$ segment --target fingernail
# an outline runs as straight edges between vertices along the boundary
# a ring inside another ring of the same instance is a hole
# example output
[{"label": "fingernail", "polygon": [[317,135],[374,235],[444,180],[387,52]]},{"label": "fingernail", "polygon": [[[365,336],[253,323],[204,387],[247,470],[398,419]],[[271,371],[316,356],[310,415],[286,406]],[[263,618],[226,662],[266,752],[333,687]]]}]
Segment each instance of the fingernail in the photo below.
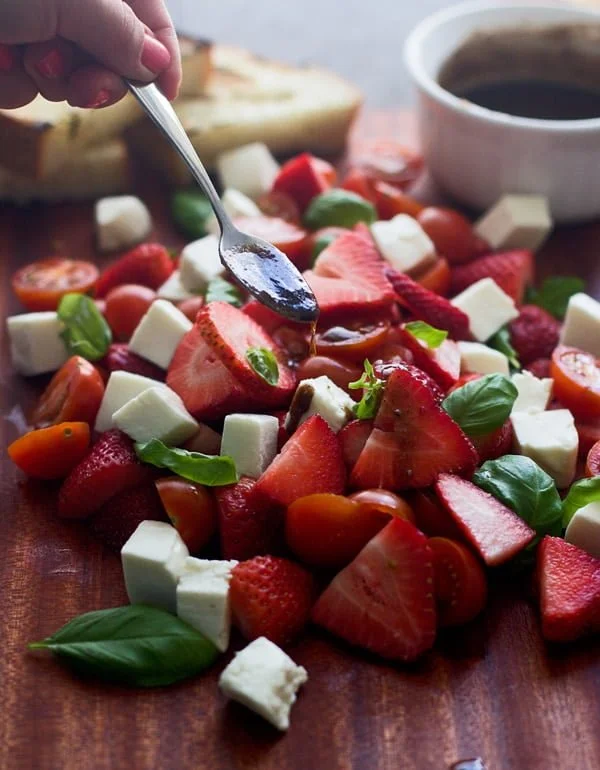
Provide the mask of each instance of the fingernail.
[{"label": "fingernail", "polygon": [[106,89],[101,89],[96,96],[94,100],[84,106],[91,109],[101,107],[105,105],[109,102],[111,97],[110,92]]},{"label": "fingernail", "polygon": [[51,49],[48,53],[35,64],[35,68],[42,77],[53,80],[61,78],[65,73],[65,61],[61,52],[57,49]]},{"label": "fingernail", "polygon": [[146,34],[141,56],[141,64],[154,74],[158,74],[167,68],[171,60],[170,54],[163,44]]},{"label": "fingernail", "polygon": [[12,47],[4,44],[0,44],[0,72],[8,72],[12,70],[15,64],[16,59]]}]

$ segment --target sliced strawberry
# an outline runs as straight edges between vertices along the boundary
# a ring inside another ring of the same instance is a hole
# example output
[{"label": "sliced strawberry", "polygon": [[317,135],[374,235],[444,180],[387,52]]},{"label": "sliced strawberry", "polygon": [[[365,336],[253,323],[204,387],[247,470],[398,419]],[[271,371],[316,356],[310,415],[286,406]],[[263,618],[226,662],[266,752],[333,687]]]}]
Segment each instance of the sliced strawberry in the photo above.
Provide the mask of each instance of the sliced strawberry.
[{"label": "sliced strawberry", "polygon": [[352,486],[361,489],[375,488],[379,487],[392,490],[427,487],[443,472],[473,472],[477,461],[477,455],[472,444],[459,427],[439,405],[436,391],[427,375],[414,367],[399,365],[388,379],[380,406],[374,422],[374,428],[352,472],[350,480]]},{"label": "sliced strawberry", "polygon": [[378,361],[374,364],[375,375],[380,379],[387,381],[395,371],[405,372],[408,365],[427,388],[435,399],[436,403],[441,404],[445,397],[445,393],[433,379],[426,373],[418,368],[413,366],[413,357],[411,352],[407,350],[408,360]]},{"label": "sliced strawberry", "polygon": [[513,445],[513,430],[511,421],[507,420],[501,427],[486,435],[482,436],[470,437],[477,451],[479,458],[479,464],[489,460],[493,460],[510,453]]},{"label": "sliced strawberry", "polygon": [[338,437],[345,465],[350,470],[354,467],[372,431],[373,425],[373,420],[354,420],[349,423],[339,432]]},{"label": "sliced strawberry", "polygon": [[494,497],[467,480],[443,472],[435,485],[436,493],[468,540],[474,547],[488,566],[497,566],[509,560],[529,544],[535,536],[535,532],[515,513]]},{"label": "sliced strawberry", "polygon": [[139,485],[150,479],[152,474],[150,468],[141,464],[135,453],[132,441],[121,431],[114,429],[101,435],[84,460],[76,466],[63,483],[59,493],[58,514],[65,518],[86,518],[102,507],[105,502],[115,495]]},{"label": "sliced strawberry", "polygon": [[312,576],[309,572],[297,564],[286,559],[268,555],[256,557],[235,566],[232,571],[230,585],[230,599],[234,621],[246,639],[251,640],[263,636],[280,646],[286,645],[296,637],[308,622],[314,599],[315,588]]},{"label": "sliced strawberry", "polygon": [[440,502],[436,494],[429,489],[413,490],[406,494],[406,499],[414,513],[417,528],[430,537],[444,537],[462,541],[464,537],[452,517]]},{"label": "sliced strawberry", "polygon": [[165,371],[131,351],[127,343],[114,343],[110,345],[105,357],[97,363],[109,372],[121,370],[148,377],[155,380],[164,381],[165,377]]},{"label": "sliced strawberry", "polygon": [[563,642],[574,640],[586,634],[600,632],[600,560],[558,537],[545,536],[538,549],[537,573],[539,586],[543,636],[550,641]]},{"label": "sliced strawberry", "polygon": [[388,268],[386,271],[386,275],[392,284],[398,299],[417,319],[422,320],[436,328],[448,331],[450,337],[457,340],[471,339],[469,319],[465,313],[453,305],[446,299],[422,286],[407,275]]},{"label": "sliced strawberry", "polygon": [[512,297],[517,304],[522,304],[526,287],[532,281],[534,272],[534,263],[532,251],[524,250],[515,250],[481,257],[467,264],[454,267],[452,271],[451,294],[456,295],[471,285],[486,277],[492,278],[505,293]]},{"label": "sliced strawberry", "polygon": [[101,299],[114,287],[125,284],[139,284],[156,290],[167,280],[174,270],[174,263],[167,249],[160,244],[146,243],[138,246],[128,252],[102,272],[96,285],[96,296]]},{"label": "sliced strawberry", "polygon": [[336,436],[322,416],[315,415],[302,424],[285,444],[281,452],[258,480],[250,497],[252,504],[264,505],[263,501],[282,506],[287,506],[300,497],[317,493],[329,493],[340,494],[344,492],[346,474],[340,446]]},{"label": "sliced strawberry", "polygon": [[509,324],[511,342],[517,353],[521,364],[525,366],[539,359],[551,358],[554,350],[559,343],[561,323],[543,309],[534,305],[524,305],[521,309],[518,317]]},{"label": "sliced strawberry", "polygon": [[352,644],[368,649],[386,658],[412,662],[433,646],[436,630],[435,603],[432,590],[434,575],[431,552],[426,537],[407,521],[397,518],[384,527],[363,549],[354,560],[335,577],[316,603],[312,615],[313,621]]},{"label": "sliced strawberry", "polygon": [[131,489],[126,490],[110,498],[89,520],[89,526],[94,535],[112,550],[119,551],[141,522],[145,520],[169,521],[153,483],[147,483]]},{"label": "sliced strawberry", "polygon": [[421,369],[436,381],[441,388],[445,391],[454,386],[460,377],[461,357],[458,345],[452,340],[446,339],[437,348],[431,349],[422,341],[418,339],[403,326],[397,328],[400,343],[410,350],[413,356],[414,365]]},{"label": "sliced strawberry", "polygon": [[245,560],[268,552],[272,549],[275,535],[273,518],[268,507],[254,504],[249,500],[249,495],[255,484],[254,479],[242,478],[237,484],[214,489],[219,509],[219,528],[222,558],[229,559]]},{"label": "sliced strawberry", "polygon": [[273,191],[284,193],[294,200],[301,212],[305,210],[313,198],[325,191],[331,187],[331,176],[329,169],[333,170],[329,163],[326,169],[324,162],[308,153],[302,153],[286,162],[281,168],[273,184]]}]

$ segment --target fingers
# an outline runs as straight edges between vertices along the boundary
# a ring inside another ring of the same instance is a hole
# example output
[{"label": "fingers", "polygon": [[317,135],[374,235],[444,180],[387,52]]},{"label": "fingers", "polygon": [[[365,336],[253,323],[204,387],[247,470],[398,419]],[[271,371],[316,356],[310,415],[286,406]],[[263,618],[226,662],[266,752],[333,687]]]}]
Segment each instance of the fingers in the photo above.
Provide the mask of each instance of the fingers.
[{"label": "fingers", "polygon": [[67,84],[65,99],[74,107],[97,108],[109,106],[120,100],[126,94],[126,87],[121,77],[99,65],[89,64],[80,67],[73,72]]},{"label": "fingers", "polygon": [[68,81],[73,71],[79,63],[80,56],[72,44],[64,40],[56,38],[42,43],[36,43],[26,46],[23,57],[23,64],[26,72],[37,86],[41,94],[50,101],[64,101],[67,97]]},{"label": "fingers", "polygon": [[23,69],[19,50],[14,47],[0,44],[0,109],[11,109],[20,107],[30,102],[37,94],[38,90],[34,82]]}]

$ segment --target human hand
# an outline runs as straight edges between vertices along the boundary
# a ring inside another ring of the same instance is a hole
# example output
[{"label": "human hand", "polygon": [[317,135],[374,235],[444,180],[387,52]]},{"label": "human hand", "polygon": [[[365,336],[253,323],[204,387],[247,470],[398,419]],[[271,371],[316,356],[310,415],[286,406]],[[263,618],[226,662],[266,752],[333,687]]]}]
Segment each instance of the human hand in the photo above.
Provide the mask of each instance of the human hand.
[{"label": "human hand", "polygon": [[155,80],[169,100],[176,96],[181,76],[180,53],[173,25],[163,0],[20,0],[0,0],[0,108],[15,108],[28,103],[39,93],[51,101],[68,101],[72,106],[94,108],[107,106],[119,100],[127,92],[122,77],[144,82]]}]

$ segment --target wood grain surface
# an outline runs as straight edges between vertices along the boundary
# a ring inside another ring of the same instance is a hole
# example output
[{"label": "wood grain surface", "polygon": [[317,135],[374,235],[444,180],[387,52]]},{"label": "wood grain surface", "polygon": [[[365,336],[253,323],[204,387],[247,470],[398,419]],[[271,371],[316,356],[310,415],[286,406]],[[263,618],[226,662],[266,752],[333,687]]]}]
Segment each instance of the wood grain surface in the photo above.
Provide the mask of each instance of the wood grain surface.
[{"label": "wood grain surface", "polygon": [[[217,689],[217,678],[226,658],[205,676],[176,687],[149,691],[129,690],[78,680],[48,656],[26,653],[26,642],[46,636],[77,613],[122,604],[126,600],[118,557],[104,549],[80,524],[56,520],[52,487],[23,481],[2,452],[0,484],[0,640],[0,770],[151,770],[252,770],[443,770],[461,758],[481,756],[489,770],[598,770],[600,766],[600,657],[597,639],[562,648],[549,648],[541,639],[535,609],[527,600],[528,586],[503,582],[493,585],[490,608],[472,627],[441,635],[433,651],[415,666],[392,666],[355,651],[314,630],[289,651],[309,671],[309,680],[293,710],[291,731],[283,736],[242,708],[226,702]],[[90,204],[0,210],[0,301],[4,316],[18,309],[9,291],[10,276],[18,265],[53,252],[84,258],[94,257]],[[600,224],[559,231],[539,258],[541,271],[575,272],[588,277],[595,296],[600,296]],[[43,382],[13,377],[3,336],[1,367],[2,445],[14,437]],[[359,125],[358,136],[388,134],[414,142],[412,119],[407,114],[366,115]],[[137,189],[156,213],[157,235],[173,246],[179,243],[166,222],[165,193],[156,181],[142,176]]]}]

